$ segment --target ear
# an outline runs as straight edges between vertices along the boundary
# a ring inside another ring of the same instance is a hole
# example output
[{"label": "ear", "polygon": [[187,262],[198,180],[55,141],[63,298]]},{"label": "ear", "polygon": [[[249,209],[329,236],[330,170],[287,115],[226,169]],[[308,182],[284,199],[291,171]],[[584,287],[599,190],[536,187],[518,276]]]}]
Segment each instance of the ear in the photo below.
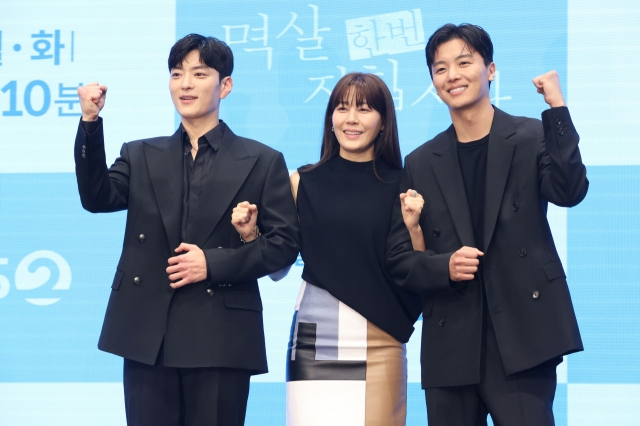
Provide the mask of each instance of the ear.
[{"label": "ear", "polygon": [[489,72],[489,75],[488,80],[490,81],[494,81],[496,69],[495,63],[491,62],[487,68]]},{"label": "ear", "polygon": [[221,83],[220,98],[220,99],[224,99],[225,98],[230,94],[232,90],[233,84],[232,78],[229,76],[224,78],[223,79]]}]

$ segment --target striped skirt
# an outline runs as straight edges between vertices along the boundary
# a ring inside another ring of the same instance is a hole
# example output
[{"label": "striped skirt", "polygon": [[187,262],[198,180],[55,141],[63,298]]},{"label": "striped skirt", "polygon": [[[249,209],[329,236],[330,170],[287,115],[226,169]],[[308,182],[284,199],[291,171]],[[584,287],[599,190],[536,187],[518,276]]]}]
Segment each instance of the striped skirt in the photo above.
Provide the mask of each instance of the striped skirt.
[{"label": "striped skirt", "polygon": [[406,419],[407,366],[405,345],[399,342],[324,290],[303,281],[296,305],[287,355],[287,381],[286,386],[287,426],[404,426]]}]

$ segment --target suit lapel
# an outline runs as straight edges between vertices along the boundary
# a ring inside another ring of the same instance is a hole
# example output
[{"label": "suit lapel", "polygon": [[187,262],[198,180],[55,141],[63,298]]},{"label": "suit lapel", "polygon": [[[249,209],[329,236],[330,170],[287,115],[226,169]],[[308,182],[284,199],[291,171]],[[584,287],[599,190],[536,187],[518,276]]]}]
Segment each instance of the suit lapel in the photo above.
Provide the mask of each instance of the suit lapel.
[{"label": "suit lapel", "polygon": [[180,129],[174,135],[156,144],[144,143],[144,151],[153,189],[171,249],[177,248],[180,243],[181,215],[182,205],[182,171],[183,167],[182,150],[182,142],[180,138]]},{"label": "suit lapel", "polygon": [[433,155],[436,157],[433,162],[433,169],[438,183],[450,213],[455,228],[459,238],[463,246],[475,247],[471,217],[457,154],[455,130],[451,125],[446,132],[446,137],[441,140],[439,145],[434,148]]},{"label": "suit lapel", "polygon": [[[202,247],[219,222],[248,176],[257,160],[258,156],[250,156],[241,140],[227,127],[224,133],[223,140],[217,153],[211,170],[202,187],[201,198],[191,226],[195,231],[192,243]],[[242,200],[254,203],[256,200]],[[226,218],[230,223],[231,217]]]},{"label": "suit lapel", "polygon": [[494,108],[495,112],[489,139],[487,159],[487,168],[485,196],[484,235],[484,240],[482,250],[485,251],[488,247],[494,231],[502,202],[503,196],[510,170],[515,146],[513,142],[508,141],[509,137],[516,133],[516,129],[512,117],[497,108]]}]

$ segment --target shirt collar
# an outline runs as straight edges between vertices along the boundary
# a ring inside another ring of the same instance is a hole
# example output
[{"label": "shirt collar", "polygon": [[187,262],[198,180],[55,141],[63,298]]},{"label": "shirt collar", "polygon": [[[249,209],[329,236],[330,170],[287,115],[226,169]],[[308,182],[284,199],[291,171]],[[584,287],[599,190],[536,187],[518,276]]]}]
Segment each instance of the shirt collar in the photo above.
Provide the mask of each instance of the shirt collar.
[{"label": "shirt collar", "polygon": [[[222,142],[225,133],[226,125],[223,120],[219,120],[219,124],[199,138],[199,144],[203,138],[210,145],[213,150],[217,152]],[[187,133],[184,128],[182,124],[180,124],[180,131],[185,150],[187,152],[191,150],[191,144]]]}]

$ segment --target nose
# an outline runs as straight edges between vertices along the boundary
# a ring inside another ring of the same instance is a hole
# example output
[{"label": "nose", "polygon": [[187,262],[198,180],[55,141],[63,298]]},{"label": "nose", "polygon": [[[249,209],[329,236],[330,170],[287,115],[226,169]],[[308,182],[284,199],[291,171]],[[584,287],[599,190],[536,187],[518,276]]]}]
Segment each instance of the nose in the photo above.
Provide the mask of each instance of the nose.
[{"label": "nose", "polygon": [[193,80],[191,76],[188,74],[186,72],[182,79],[181,86],[183,90],[189,89],[193,87]]},{"label": "nose", "polygon": [[448,81],[454,81],[458,79],[459,78],[459,74],[457,68],[458,67],[453,66],[449,68],[447,72],[447,77]]},{"label": "nose", "polygon": [[357,124],[359,120],[358,119],[357,107],[353,106],[355,107],[349,108],[349,109],[347,117],[347,123],[350,124]]}]

